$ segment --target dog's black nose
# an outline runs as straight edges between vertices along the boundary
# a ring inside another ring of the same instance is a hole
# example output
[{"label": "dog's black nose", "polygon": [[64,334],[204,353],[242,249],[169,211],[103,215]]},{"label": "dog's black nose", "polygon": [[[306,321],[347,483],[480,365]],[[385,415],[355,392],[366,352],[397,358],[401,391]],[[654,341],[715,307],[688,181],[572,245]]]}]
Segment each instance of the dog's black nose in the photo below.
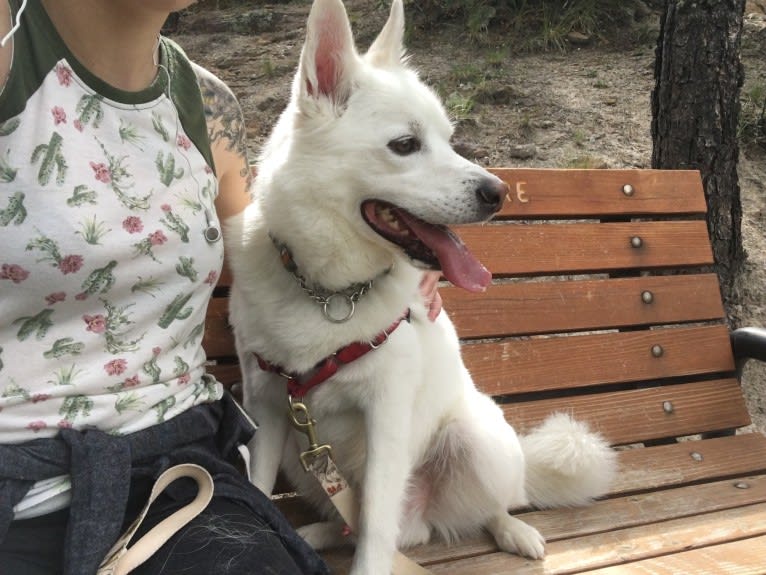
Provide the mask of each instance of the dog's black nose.
[{"label": "dog's black nose", "polygon": [[491,208],[492,212],[497,212],[502,206],[509,189],[508,185],[500,179],[483,179],[476,191],[476,196],[483,207]]}]

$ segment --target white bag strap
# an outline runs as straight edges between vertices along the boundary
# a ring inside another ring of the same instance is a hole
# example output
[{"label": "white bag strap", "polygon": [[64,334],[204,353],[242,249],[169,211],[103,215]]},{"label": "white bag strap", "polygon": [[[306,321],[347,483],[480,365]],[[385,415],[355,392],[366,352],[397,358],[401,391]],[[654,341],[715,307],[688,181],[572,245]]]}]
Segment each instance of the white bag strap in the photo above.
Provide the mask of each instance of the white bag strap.
[{"label": "white bag strap", "polygon": [[[181,464],[168,469],[158,478],[153,487],[148,501],[135,521],[115,544],[102,562],[96,575],[126,575],[148,559],[177,532],[191,521],[205,509],[213,496],[214,486],[212,478],[204,468],[194,464]],[[173,481],[185,477],[191,478],[197,483],[198,492],[194,500],[157,524],[134,544],[130,548],[128,545],[143,521],[151,505],[156,499]]]}]

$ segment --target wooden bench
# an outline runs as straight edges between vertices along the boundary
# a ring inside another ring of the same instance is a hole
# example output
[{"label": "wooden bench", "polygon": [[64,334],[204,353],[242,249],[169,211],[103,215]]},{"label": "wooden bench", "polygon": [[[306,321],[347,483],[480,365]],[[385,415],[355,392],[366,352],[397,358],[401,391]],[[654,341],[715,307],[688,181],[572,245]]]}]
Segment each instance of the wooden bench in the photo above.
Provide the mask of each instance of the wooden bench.
[{"label": "wooden bench", "polygon": [[[517,515],[540,530],[548,541],[546,559],[537,562],[498,552],[488,535],[449,546],[437,542],[407,552],[437,574],[488,575],[497,573],[742,574],[766,573],[766,438],[759,433],[736,432],[751,422],[737,381],[737,368],[717,282],[705,220],[706,205],[699,173],[692,171],[496,169],[513,189],[500,216],[491,224],[458,229],[466,243],[494,274],[494,285],[478,295],[443,286],[443,300],[464,342],[462,354],[479,387],[500,401],[508,419],[521,434],[552,411],[568,411],[602,432],[619,451],[621,470],[609,496],[586,508],[524,512]],[[209,309],[205,344],[215,376],[235,389],[240,377],[226,320],[226,286],[230,278],[224,276]],[[345,573],[350,562],[350,549],[326,555],[335,573]],[[751,348],[763,358],[765,353],[748,334],[738,334],[737,347]]]}]

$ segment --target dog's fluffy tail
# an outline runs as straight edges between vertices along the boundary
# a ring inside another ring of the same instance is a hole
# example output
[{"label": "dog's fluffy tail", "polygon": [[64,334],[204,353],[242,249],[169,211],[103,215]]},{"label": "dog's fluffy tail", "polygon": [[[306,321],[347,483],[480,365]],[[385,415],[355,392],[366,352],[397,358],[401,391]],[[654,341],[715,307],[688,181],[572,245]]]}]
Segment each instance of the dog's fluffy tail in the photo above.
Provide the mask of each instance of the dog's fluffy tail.
[{"label": "dog's fluffy tail", "polygon": [[526,490],[530,503],[541,508],[561,506],[577,506],[587,504],[594,498],[607,493],[617,471],[617,455],[600,434],[592,432],[586,424],[575,420],[565,413],[555,413],[547,418],[542,424],[520,439],[526,462]]}]

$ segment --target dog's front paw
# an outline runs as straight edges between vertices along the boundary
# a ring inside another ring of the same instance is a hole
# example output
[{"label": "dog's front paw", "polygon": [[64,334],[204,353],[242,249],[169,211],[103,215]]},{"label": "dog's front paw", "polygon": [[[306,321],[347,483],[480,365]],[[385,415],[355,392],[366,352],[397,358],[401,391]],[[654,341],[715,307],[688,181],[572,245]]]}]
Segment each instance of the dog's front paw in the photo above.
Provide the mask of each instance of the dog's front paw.
[{"label": "dog's front paw", "polygon": [[500,549],[504,551],[521,555],[533,559],[541,559],[545,553],[545,539],[535,528],[512,516],[507,513],[502,513],[491,520],[487,526],[494,537]]},{"label": "dog's front paw", "polygon": [[317,551],[321,551],[325,549],[335,548],[353,543],[352,538],[348,535],[346,527],[341,522],[319,522],[299,527],[296,531],[311,547]]}]

